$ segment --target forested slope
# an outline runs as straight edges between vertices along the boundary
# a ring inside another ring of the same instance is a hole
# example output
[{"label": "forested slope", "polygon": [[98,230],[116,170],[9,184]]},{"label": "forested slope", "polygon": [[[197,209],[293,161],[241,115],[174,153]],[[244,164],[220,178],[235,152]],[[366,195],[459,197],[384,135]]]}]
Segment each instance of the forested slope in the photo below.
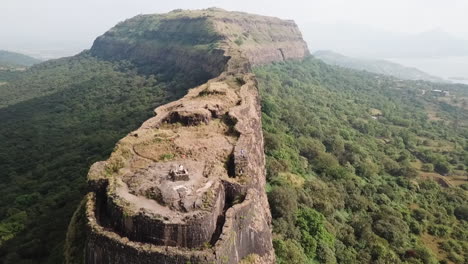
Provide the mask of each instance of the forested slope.
[{"label": "forested slope", "polygon": [[[405,81],[326,65],[316,59],[310,58],[300,62],[287,62],[256,68],[262,96],[263,125],[267,158],[267,176],[275,237],[274,244],[279,263],[439,263],[465,263],[468,259],[468,204],[466,167],[468,163],[468,138],[466,101],[467,87]],[[450,89],[452,97],[441,97],[432,93],[432,89]]]},{"label": "forested slope", "polygon": [[[279,63],[255,69],[263,96],[263,123],[266,147],[270,202],[274,219],[276,253],[280,263],[437,263],[436,259],[450,263],[464,263],[467,259],[468,214],[466,177],[467,155],[467,91],[465,86],[459,86],[406,81],[329,66],[311,58],[300,62]],[[85,190],[85,176],[90,164],[106,158],[117,141],[152,115],[152,109],[183,94],[185,89],[196,85],[196,81],[183,76],[140,75],[137,67],[126,61],[105,62],[85,53],[75,57],[52,61],[32,67],[0,88],[0,194],[0,263],[62,263],[63,243],[68,222]],[[451,95],[443,97],[430,92],[435,89],[450,90]]]},{"label": "forested slope", "polygon": [[90,165],[96,161],[105,159],[110,153],[117,140],[140,125],[142,121],[153,115],[152,110],[159,105],[175,99],[188,88],[197,84],[188,78],[179,78],[175,72],[172,76],[141,75],[136,67],[127,61],[108,62],[97,59],[86,52],[74,57],[51,61],[30,68],[7,84],[0,86],[0,192],[3,196],[0,200],[0,263],[63,263],[63,243],[70,218],[86,189],[85,178]]}]

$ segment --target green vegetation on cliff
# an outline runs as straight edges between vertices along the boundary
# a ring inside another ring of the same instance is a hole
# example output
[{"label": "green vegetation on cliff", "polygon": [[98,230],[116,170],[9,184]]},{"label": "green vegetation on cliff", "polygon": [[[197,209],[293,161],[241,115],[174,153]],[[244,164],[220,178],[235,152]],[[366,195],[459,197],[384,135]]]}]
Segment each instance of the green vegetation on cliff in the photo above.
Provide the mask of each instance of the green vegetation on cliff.
[{"label": "green vegetation on cliff", "polygon": [[[468,259],[467,185],[468,145],[468,111],[460,106],[460,99],[467,96],[466,87],[443,85],[421,82],[400,81],[391,78],[329,66],[316,59],[309,58],[301,62],[287,62],[255,68],[261,91],[269,198],[272,212],[275,237],[274,244],[279,263],[439,263],[465,263]],[[422,94],[422,90],[430,91],[434,89],[449,90],[459,98],[442,98],[429,92]]]},{"label": "green vegetation on cliff", "polygon": [[226,61],[222,51],[217,49],[221,37],[214,29],[208,14],[195,12],[195,15],[185,11],[174,11],[167,14],[140,15],[124,21],[120,23],[95,40],[90,52],[94,56],[108,60],[127,60],[138,66],[140,72],[147,74],[165,74],[170,76],[178,72],[184,72],[186,78],[197,78],[206,80],[220,74]]}]

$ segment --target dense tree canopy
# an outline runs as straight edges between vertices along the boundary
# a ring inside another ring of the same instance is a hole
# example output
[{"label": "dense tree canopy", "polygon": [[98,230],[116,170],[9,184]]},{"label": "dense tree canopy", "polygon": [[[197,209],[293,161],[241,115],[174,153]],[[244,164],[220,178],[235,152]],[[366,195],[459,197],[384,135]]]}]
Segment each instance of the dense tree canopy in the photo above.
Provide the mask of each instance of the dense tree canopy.
[{"label": "dense tree canopy", "polygon": [[187,78],[183,79],[177,76],[141,76],[133,65],[124,61],[110,63],[96,59],[85,52],[77,56],[48,62],[33,67],[22,73],[0,87],[0,192],[3,196],[0,200],[0,263],[63,263],[63,243],[70,218],[86,190],[86,175],[90,165],[97,161],[106,159],[119,139],[137,127],[153,114],[152,110],[159,105],[173,100],[194,84]]},{"label": "dense tree canopy", "polygon": [[[465,168],[468,161],[468,112],[454,102],[427,92],[436,89],[449,90],[459,98],[467,98],[468,91],[466,87],[402,80],[329,66],[311,57],[301,62],[288,62],[260,67],[254,70],[260,83],[267,164],[268,189],[275,236],[274,244],[279,263],[436,263],[440,260],[461,263],[468,260],[468,226],[466,219],[468,199],[465,185],[455,186],[467,179]],[[430,178],[444,180],[450,187],[433,182]],[[436,249],[430,241],[436,241]]]},{"label": "dense tree canopy", "polygon": [[[274,220],[274,244],[279,263],[435,263],[439,260],[463,263],[467,261],[468,243],[466,168],[468,164],[468,114],[464,102],[468,97],[465,86],[406,81],[328,66],[311,57],[301,62],[286,62],[255,68],[261,89],[269,200]],[[180,75],[141,75],[137,67],[126,61],[108,62],[96,59],[85,52],[77,56],[43,63],[22,72],[0,74],[0,91],[0,216],[0,263],[63,263],[63,242],[68,223],[85,190],[85,177],[91,163],[106,158],[118,140],[152,115],[152,109],[183,94],[186,88],[196,86],[196,81]],[[435,89],[450,90],[452,97],[441,97],[430,92]]]}]

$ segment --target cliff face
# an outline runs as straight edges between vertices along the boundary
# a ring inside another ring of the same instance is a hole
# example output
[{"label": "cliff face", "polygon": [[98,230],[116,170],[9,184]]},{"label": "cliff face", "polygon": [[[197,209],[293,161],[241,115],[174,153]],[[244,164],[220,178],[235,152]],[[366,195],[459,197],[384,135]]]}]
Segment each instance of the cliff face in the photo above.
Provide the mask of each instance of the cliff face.
[{"label": "cliff face", "polygon": [[206,80],[218,76],[224,71],[231,54],[226,54],[226,50],[230,48],[242,52],[242,57],[247,58],[251,66],[289,59],[300,58],[310,54],[298,28],[294,22],[271,17],[266,17],[238,12],[227,12],[221,9],[211,8],[212,9],[190,11],[178,10],[162,15],[140,15],[122,22],[95,40],[91,53],[96,56],[108,60],[130,60],[147,73],[156,73],[178,71],[195,75]]},{"label": "cliff face", "polygon": [[237,263],[249,255],[259,263],[274,263],[274,254],[271,239],[271,217],[265,191],[265,176],[260,104],[255,77],[250,71],[252,65],[305,57],[308,51],[298,29],[292,21],[213,9],[195,11],[174,11],[165,15],[139,16],[124,22],[97,39],[91,51],[96,56],[111,60],[129,59],[149,72],[160,72],[168,69],[196,75],[201,80],[211,78],[203,84],[190,90],[184,98],[155,109],[156,116],[148,120],[138,129],[120,140],[109,160],[93,164],[88,175],[89,193],[86,198],[85,212],[89,234],[85,250],[85,263]]}]

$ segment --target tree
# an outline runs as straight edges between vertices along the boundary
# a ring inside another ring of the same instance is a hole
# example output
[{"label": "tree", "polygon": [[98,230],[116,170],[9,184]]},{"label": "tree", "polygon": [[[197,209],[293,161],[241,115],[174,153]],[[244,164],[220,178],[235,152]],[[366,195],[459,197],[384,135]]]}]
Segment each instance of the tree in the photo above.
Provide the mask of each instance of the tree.
[{"label": "tree", "polygon": [[446,161],[439,161],[435,164],[434,169],[435,171],[443,175],[446,175],[450,173],[451,172],[451,168],[449,163]]},{"label": "tree", "polygon": [[304,264],[309,262],[301,246],[295,241],[289,239],[287,240],[274,239],[273,242],[274,247],[277,258],[277,264]]},{"label": "tree", "polygon": [[272,209],[272,216],[275,218],[284,218],[290,221],[295,220],[295,213],[298,207],[297,200],[297,196],[296,192],[293,188],[286,186],[281,186],[279,187],[275,187],[268,195],[269,202]]},{"label": "tree", "polygon": [[434,165],[430,163],[426,163],[422,165],[421,169],[426,172],[430,172],[434,171]]},{"label": "tree", "polygon": [[462,220],[468,221],[468,206],[464,205],[466,206],[460,206],[456,208],[455,207],[454,214],[457,218],[457,219]]},{"label": "tree", "polygon": [[318,256],[318,249],[321,254],[320,258],[329,260],[334,258],[334,254],[330,250],[334,245],[334,239],[333,235],[328,232],[325,227],[324,224],[325,219],[323,215],[311,208],[304,207],[299,209],[297,215],[297,219],[296,224],[299,228],[301,232],[301,244],[304,249],[305,254],[312,259]]}]

